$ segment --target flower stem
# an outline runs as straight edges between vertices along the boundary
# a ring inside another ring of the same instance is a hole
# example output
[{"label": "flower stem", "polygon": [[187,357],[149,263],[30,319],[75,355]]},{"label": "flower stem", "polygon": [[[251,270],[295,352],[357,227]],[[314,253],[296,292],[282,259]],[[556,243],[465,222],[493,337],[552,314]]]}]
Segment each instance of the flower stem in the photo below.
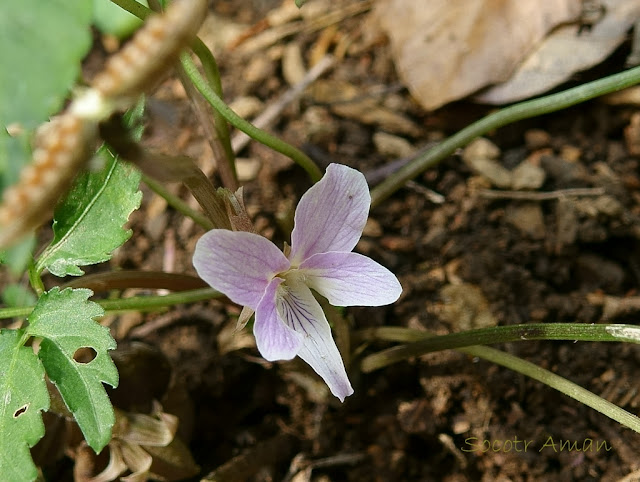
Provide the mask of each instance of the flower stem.
[{"label": "flower stem", "polygon": [[478,347],[460,349],[460,351],[474,357],[479,357],[517,372],[543,383],[614,420],[640,434],[640,418],[634,415],[603,398],[564,378],[525,360],[493,348],[476,346]]},{"label": "flower stem", "polygon": [[[129,298],[108,300],[93,300],[97,303],[102,306],[106,313],[113,313],[127,311],[151,311],[180,304],[193,303],[221,297],[220,293],[210,288],[202,288],[163,295],[157,295],[135,296]],[[0,308],[0,319],[5,319],[28,316],[34,308],[33,306],[27,306],[23,307],[16,307]]]},{"label": "flower stem", "polygon": [[599,96],[629,87],[640,82],[640,66],[585,84],[554,94],[516,104],[493,113],[468,126],[421,155],[386,179],[371,191],[372,206],[378,205],[406,183],[428,169],[435,166],[459,148],[464,146],[475,138],[495,129],[517,121],[557,111],[581,103]]},{"label": "flower stem", "polygon": [[[212,126],[208,124],[207,119],[201,118],[202,122],[207,124],[203,126],[208,135],[212,149],[219,161],[218,167],[225,186],[233,190],[237,189],[237,176],[235,166],[235,156],[231,144],[228,127],[224,118],[214,109]],[[190,47],[198,57],[203,67],[207,81],[218,96],[222,97],[222,86],[218,67],[215,58],[209,49],[197,36]],[[142,20],[155,12],[134,0],[111,0],[117,5]],[[198,116],[203,118],[198,99],[192,99]],[[185,85],[186,93],[191,97],[190,89]]]},{"label": "flower stem", "polygon": [[256,127],[238,115],[224,103],[221,99],[201,76],[195,64],[187,54],[183,53],[181,57],[182,66],[194,85],[211,105],[217,111],[232,125],[257,141],[289,157],[307,171],[311,179],[316,182],[322,177],[322,173],[315,163],[305,154],[302,151]]},{"label": "flower stem", "polygon": [[142,179],[148,187],[158,195],[166,200],[168,204],[182,214],[192,219],[197,224],[204,228],[206,230],[211,230],[214,226],[210,219],[193,209],[185,202],[177,196],[174,195],[160,183],[149,177],[143,174]]},{"label": "flower stem", "polygon": [[584,404],[639,433],[640,431],[640,418],[570,381],[532,363],[490,347],[470,345],[526,340],[544,340],[621,341],[640,343],[640,327],[633,325],[612,324],[608,325],[588,325],[565,323],[556,324],[536,324],[496,327],[440,336],[435,336],[423,331],[394,327],[386,327],[362,331],[355,334],[361,339],[381,339],[394,341],[407,342],[411,344],[384,351],[364,358],[361,367],[365,373],[412,356],[417,356],[434,351],[453,348],[468,355],[481,358],[505,367],[539,381]]},{"label": "flower stem", "polygon": [[[224,186],[234,191],[237,189],[238,182],[235,161],[235,154],[232,148],[227,122],[220,112],[213,108],[213,126],[217,137],[217,141],[221,145],[224,152],[224,162],[219,167]],[[199,59],[204,71],[205,77],[213,90],[222,99],[222,87],[220,75],[217,63],[212,53],[202,40],[197,37],[190,47]]]},{"label": "flower stem", "polygon": [[29,281],[33,289],[36,293],[39,298],[45,290],[44,285],[40,276],[40,271],[37,267],[35,261],[31,259],[28,266],[28,273]]},{"label": "flower stem", "polygon": [[362,370],[368,372],[410,358],[437,351],[498,343],[533,340],[558,340],[604,342],[625,342],[640,343],[640,327],[634,325],[616,324],[546,323],[535,323],[485,328],[438,336],[434,336],[426,332],[398,327],[386,327],[360,331],[354,335],[360,339],[378,339],[408,343],[367,356],[362,361]]},{"label": "flower stem", "polygon": [[[220,78],[215,59],[209,49],[198,38],[191,47],[202,63],[208,82],[203,79],[195,64],[187,54],[183,53],[180,58],[184,71],[193,84],[213,108],[216,113],[216,129],[225,149],[229,162],[233,163],[233,154],[230,146],[228,130],[225,137],[224,132],[220,130],[223,123],[218,116],[220,116],[235,127],[257,141],[289,157],[307,171],[311,179],[316,182],[322,177],[322,173],[315,163],[302,151],[256,127],[235,113],[221,100],[221,87]],[[136,16],[142,19],[146,18],[153,11],[133,0],[113,0],[111,1]]]}]

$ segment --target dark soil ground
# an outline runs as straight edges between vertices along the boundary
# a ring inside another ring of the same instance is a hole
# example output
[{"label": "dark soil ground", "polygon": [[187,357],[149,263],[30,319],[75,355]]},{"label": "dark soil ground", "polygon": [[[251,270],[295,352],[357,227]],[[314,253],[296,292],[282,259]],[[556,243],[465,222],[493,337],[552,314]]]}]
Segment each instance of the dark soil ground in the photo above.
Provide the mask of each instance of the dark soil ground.
[{"label": "dark soil ground", "polygon": [[[268,363],[261,359],[249,335],[233,333],[239,308],[222,299],[161,313],[124,315],[108,320],[123,351],[145,345],[154,353],[129,363],[137,384],[130,388],[160,399],[165,410],[180,416],[179,433],[201,470],[192,480],[247,481],[624,481],[640,480],[639,435],[555,390],[502,367],[452,351],[435,353],[364,374],[358,365],[364,356],[391,346],[389,342],[364,342],[351,335],[349,373],[356,392],[341,405],[302,362]],[[527,199],[487,198],[484,189],[498,190],[487,173],[472,170],[461,152],[420,176],[375,209],[357,250],[379,261],[397,274],[405,290],[399,302],[387,307],[350,309],[345,313],[353,331],[380,326],[413,327],[441,334],[482,326],[537,322],[634,323],[636,312],[624,302],[636,296],[640,280],[640,182],[638,150],[640,139],[630,127],[637,106],[612,106],[598,101],[501,129],[487,137],[499,150],[497,160],[511,170],[527,159],[544,173],[544,180]],[[370,35],[366,11],[319,31],[301,31],[251,54],[241,55],[241,47],[219,54],[226,100],[253,97],[268,105],[289,89],[281,70],[286,47],[298,45],[306,62],[323,41],[331,54],[345,35],[353,40],[333,68],[281,113],[271,131],[308,152],[321,166],[333,161],[354,167],[373,177],[405,153],[395,142],[401,138],[413,151],[442,138],[486,114],[490,110],[463,102],[426,114],[400,85],[384,37]],[[636,414],[638,410],[638,346],[622,344],[523,341],[497,347],[567,378]],[[203,231],[145,188],[143,208],[132,216],[133,237],[112,260],[113,267],[194,273],[190,260],[195,242]],[[241,152],[247,206],[259,231],[280,245],[288,239],[292,209],[310,184],[304,172],[290,161],[253,142]],[[214,173],[209,147],[178,82],[170,78],[148,102],[145,144],[199,159],[206,173]],[[277,5],[272,2],[253,2],[238,9],[235,2],[217,2],[211,9],[224,18],[256,24]],[[538,199],[534,194],[573,188],[602,188],[593,195]],[[622,63],[614,58],[602,74],[618,71]],[[183,188],[172,186],[173,191],[189,198]]]}]

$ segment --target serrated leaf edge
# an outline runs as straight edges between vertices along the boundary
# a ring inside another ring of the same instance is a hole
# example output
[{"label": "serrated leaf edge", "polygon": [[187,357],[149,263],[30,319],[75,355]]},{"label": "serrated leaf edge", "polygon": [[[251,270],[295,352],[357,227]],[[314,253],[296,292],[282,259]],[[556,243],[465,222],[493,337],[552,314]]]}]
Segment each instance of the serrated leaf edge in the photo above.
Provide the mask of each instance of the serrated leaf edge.
[{"label": "serrated leaf edge", "polygon": [[[81,296],[83,304],[97,308],[94,313],[88,315],[87,318],[99,325],[96,319],[104,315],[104,310],[96,303],[88,299],[94,294],[91,290],[84,288],[65,288],[61,290],[59,287],[54,287],[42,295],[38,303],[45,297],[48,299],[52,296],[72,296],[76,294]],[[38,323],[28,325],[25,335],[41,338],[51,344],[53,348],[58,351],[65,362],[74,367],[73,361],[56,341],[38,332]],[[100,420],[92,392],[88,387],[86,378],[80,374],[80,369],[75,369],[71,371],[79,378],[90,401],[90,410],[94,420]],[[80,424],[77,419],[76,414],[77,410],[74,411],[69,405],[65,396],[60,390],[57,382],[51,375],[49,370],[47,370],[47,362],[40,357],[42,350],[38,354],[38,358],[42,364],[47,375],[58,390],[66,406],[73,414],[76,421]],[[104,419],[110,427],[109,434],[110,434],[115,420],[115,416],[111,402],[103,386],[102,389],[110,407],[110,415],[108,420]],[[105,356],[109,357],[108,351],[116,348],[118,343],[111,337],[110,344],[100,351],[96,350],[97,356],[103,351]],[[98,445],[92,444],[87,441],[94,450],[98,453],[108,443],[108,439],[102,444],[104,437],[99,437]],[[105,381],[96,376],[96,381],[101,384],[107,384],[115,388],[119,382],[117,380],[114,385],[109,381]],[[64,310],[49,310],[48,315],[52,316],[59,311],[64,312]],[[38,305],[37,303],[29,318],[31,318],[34,312],[38,314]],[[86,439],[87,437],[81,425],[80,427]],[[31,331],[29,330],[35,326],[35,330]]]},{"label": "serrated leaf edge", "polygon": [[[84,219],[105,190],[119,162],[117,159],[112,164],[105,178],[105,181],[99,189],[74,223],[70,227],[67,232],[59,241],[52,245],[43,252],[38,263],[38,271],[40,271],[40,266],[44,267],[44,264],[47,258],[53,253],[62,247],[63,247],[67,239],[74,233],[76,228]],[[132,230],[125,231],[130,237]]]}]

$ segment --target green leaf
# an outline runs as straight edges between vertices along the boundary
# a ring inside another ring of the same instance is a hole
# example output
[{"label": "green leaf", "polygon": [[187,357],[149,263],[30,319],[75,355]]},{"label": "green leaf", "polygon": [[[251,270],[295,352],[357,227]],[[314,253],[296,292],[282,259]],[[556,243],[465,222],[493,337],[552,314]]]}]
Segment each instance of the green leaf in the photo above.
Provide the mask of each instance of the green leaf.
[{"label": "green leaf", "polygon": [[35,234],[30,234],[17,243],[5,250],[0,250],[0,263],[7,266],[11,275],[15,278],[20,277],[26,271],[29,264],[33,258],[33,253],[36,247],[36,239]]},{"label": "green leaf", "polygon": [[[22,1],[0,1],[0,57],[2,65],[0,72],[0,149],[0,178],[4,177],[5,171],[13,167],[19,168],[28,162],[27,151],[10,146],[16,141],[6,134],[6,127],[17,123],[28,132],[59,110],[80,72],[81,61],[91,47],[91,34],[92,4],[86,0],[22,0]],[[0,180],[0,185],[6,184]]]},{"label": "green leaf", "polygon": [[78,177],[65,200],[56,207],[53,224],[54,238],[51,244],[43,253],[36,263],[36,268],[39,273],[46,267],[52,274],[60,277],[71,275],[79,276],[85,273],[78,267],[109,260],[114,250],[123,244],[131,235],[133,231],[122,229],[132,211],[139,207],[142,195],[138,188],[141,174],[134,166],[115,159],[104,146],[98,151],[106,162],[104,168],[97,172],[85,172]]},{"label": "green leaf", "polygon": [[[142,25],[142,21],[127,11],[123,9],[109,0],[94,0],[94,23],[101,32],[113,35],[121,39],[128,37],[138,28]],[[147,1],[143,1],[138,2],[148,7]]]},{"label": "green leaf", "polygon": [[45,373],[41,363],[31,347],[24,347],[23,330],[0,330],[0,402],[0,473],[3,481],[11,482],[34,480],[37,476],[37,470],[31,458],[29,448],[33,446],[43,437],[45,430],[40,411],[49,409],[49,396],[44,378]]},{"label": "green leaf", "polygon": [[[41,360],[50,379],[55,384],[69,409],[73,413],[89,445],[98,453],[109,441],[114,420],[114,412],[102,382],[116,387],[118,383],[118,372],[107,351],[116,348],[116,343],[109,333],[109,329],[97,323],[94,319],[105,314],[98,304],[87,300],[93,293],[86,289],[65,289],[61,291],[56,287],[42,295],[29,318],[28,335],[43,338],[38,355]],[[74,356],[80,348],[87,348],[95,354],[94,358],[87,362],[75,361]]]},{"label": "green leaf", "polygon": [[37,301],[37,298],[32,290],[23,285],[15,283],[11,283],[4,288],[0,296],[4,304],[9,307],[17,307],[34,305]]}]

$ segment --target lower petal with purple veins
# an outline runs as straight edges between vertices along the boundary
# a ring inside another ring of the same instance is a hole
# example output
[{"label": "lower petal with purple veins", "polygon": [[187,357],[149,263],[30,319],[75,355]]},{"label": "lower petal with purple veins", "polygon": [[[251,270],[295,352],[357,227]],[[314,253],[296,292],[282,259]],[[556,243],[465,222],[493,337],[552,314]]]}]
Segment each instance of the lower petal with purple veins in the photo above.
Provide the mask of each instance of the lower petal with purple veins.
[{"label": "lower petal with purple veins", "polygon": [[265,359],[270,361],[283,360],[289,360],[296,356],[302,346],[305,337],[291,328],[284,323],[278,314],[276,307],[276,293],[280,285],[284,281],[280,278],[274,278],[268,285],[262,298],[257,306],[256,315],[254,326],[254,334],[258,350]]},{"label": "lower petal with purple veins", "polygon": [[297,354],[315,370],[323,379],[333,394],[342,401],[353,392],[339,351],[333,339],[330,327],[320,306],[307,286],[300,282],[288,283],[279,286],[276,298],[276,307],[280,317],[288,327],[303,335],[303,343]]}]

